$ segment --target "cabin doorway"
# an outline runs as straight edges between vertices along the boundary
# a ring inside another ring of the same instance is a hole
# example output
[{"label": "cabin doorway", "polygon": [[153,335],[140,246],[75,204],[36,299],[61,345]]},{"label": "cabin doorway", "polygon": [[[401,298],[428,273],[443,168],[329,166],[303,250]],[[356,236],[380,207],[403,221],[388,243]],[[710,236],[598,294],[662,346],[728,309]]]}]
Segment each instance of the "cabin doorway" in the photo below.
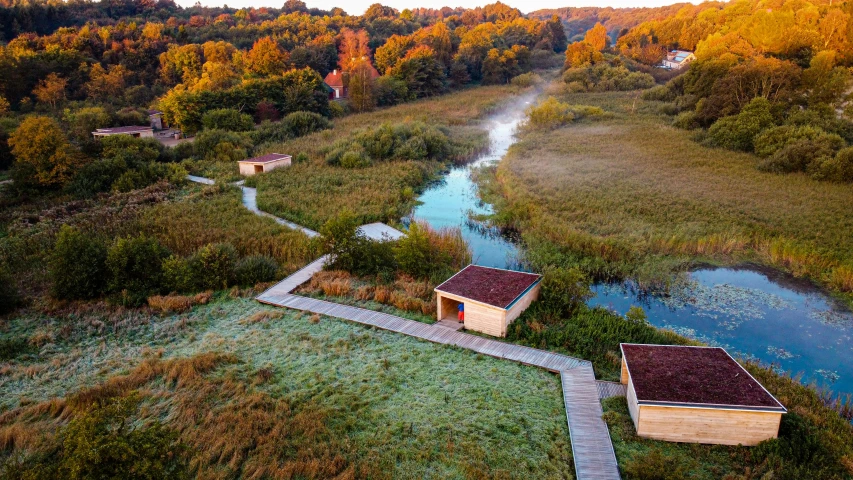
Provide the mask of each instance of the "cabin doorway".
[{"label": "cabin doorway", "polygon": [[261,165],[254,165],[254,173],[263,173],[263,166]]},{"label": "cabin doorway", "polygon": [[464,304],[465,303],[441,296],[441,304],[442,318],[439,320],[446,321],[451,321],[460,322],[459,318],[460,306],[462,311],[464,311]]}]

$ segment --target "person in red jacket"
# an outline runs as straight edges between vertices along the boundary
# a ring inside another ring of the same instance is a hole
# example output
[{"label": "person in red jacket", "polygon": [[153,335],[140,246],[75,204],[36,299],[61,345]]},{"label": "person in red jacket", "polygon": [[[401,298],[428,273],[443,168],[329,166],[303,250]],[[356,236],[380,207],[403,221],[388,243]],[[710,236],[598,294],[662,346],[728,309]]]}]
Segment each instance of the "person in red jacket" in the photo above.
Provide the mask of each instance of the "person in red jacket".
[{"label": "person in red jacket", "polygon": [[458,306],[458,321],[460,322],[464,322],[464,304],[460,303]]}]

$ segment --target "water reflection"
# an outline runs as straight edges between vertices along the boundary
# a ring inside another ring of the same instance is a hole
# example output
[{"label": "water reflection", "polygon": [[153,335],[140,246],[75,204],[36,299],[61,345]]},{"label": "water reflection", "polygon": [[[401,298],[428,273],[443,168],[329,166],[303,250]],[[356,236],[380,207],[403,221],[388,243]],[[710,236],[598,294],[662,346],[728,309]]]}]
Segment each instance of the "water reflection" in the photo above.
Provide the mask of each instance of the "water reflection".
[{"label": "water reflection", "polygon": [[779,370],[795,374],[802,373],[804,383],[816,382],[820,387],[831,388],[834,392],[853,393],[853,365],[850,360],[853,349],[853,315],[809,283],[776,272],[751,268],[734,268],[703,269],[687,274],[668,296],[643,295],[630,283],[594,286],[595,297],[589,303],[594,306],[604,306],[624,315],[632,305],[640,305],[645,309],[652,324],[710,344],[724,347],[744,357],[774,364]]}]

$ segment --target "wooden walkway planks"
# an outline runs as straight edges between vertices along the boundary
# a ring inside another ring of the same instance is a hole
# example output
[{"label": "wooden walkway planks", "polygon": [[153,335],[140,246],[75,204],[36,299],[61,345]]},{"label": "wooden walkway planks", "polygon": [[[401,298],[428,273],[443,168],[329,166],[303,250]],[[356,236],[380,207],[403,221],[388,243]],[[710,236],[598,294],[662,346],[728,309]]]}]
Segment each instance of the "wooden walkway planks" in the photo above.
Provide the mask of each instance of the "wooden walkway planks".
[{"label": "wooden walkway planks", "polygon": [[593,371],[591,365],[560,372],[576,473],[577,479],[592,480],[611,480],[620,478],[615,455],[607,427],[602,418],[602,410]]},{"label": "wooden walkway planks", "polygon": [[596,381],[599,399],[603,399],[618,396],[626,396],[627,392],[627,386],[618,382]]},{"label": "wooden walkway planks", "polygon": [[453,330],[439,325],[430,325],[384,313],[291,294],[294,289],[311,278],[313,274],[321,270],[329,257],[323,256],[272,287],[256,298],[261,303],[290,308],[331,316],[441,344],[456,346],[497,358],[509,360],[545,369],[560,374],[577,480],[620,480],[617,462],[607,427],[602,418],[600,399],[602,388],[611,393],[618,389],[613,382],[596,382],[590,362],[551,352],[502,342]]}]

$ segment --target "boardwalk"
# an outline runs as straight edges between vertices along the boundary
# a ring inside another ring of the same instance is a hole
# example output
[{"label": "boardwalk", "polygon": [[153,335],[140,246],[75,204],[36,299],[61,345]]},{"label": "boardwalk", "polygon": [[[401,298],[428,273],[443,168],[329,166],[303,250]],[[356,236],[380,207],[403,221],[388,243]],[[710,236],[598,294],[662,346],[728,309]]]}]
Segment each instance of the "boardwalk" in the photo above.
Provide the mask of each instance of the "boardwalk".
[{"label": "boardwalk", "polygon": [[599,399],[603,399],[618,396],[626,396],[627,386],[618,382],[597,381],[597,386]]},{"label": "boardwalk", "polygon": [[[257,189],[243,186],[244,181],[233,182],[233,185],[240,187],[242,192],[242,203],[247,209],[257,215],[271,218],[279,224],[295,230],[301,231],[306,235],[311,238],[319,236],[318,232],[260,210],[257,205]],[[214,185],[216,181],[204,177],[188,175],[187,179],[193,182],[208,185]]]},{"label": "boardwalk", "polygon": [[598,386],[595,380],[590,362],[555,353],[508,343],[460,332],[437,324],[431,325],[380,312],[294,295],[292,291],[321,269],[328,257],[322,257],[272,287],[256,298],[260,302],[339,318],[437,343],[463,348],[485,355],[541,368],[560,374],[575,465],[576,477],[580,480],[612,480],[619,479],[618,467],[607,427],[603,420]]},{"label": "boardwalk", "polygon": [[567,417],[577,478],[584,480],[606,480],[619,478],[618,468],[608,429],[601,417],[603,413],[601,407],[597,387],[591,365],[560,372]]}]

